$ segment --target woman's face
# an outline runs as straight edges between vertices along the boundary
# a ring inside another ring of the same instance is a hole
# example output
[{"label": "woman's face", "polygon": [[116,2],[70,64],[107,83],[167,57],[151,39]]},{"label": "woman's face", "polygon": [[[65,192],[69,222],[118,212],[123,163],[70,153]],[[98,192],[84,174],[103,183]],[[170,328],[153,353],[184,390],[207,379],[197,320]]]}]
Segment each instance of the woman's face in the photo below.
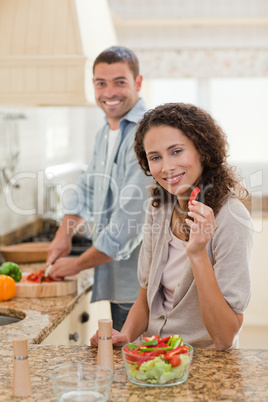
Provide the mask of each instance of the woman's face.
[{"label": "woman's face", "polygon": [[188,197],[192,187],[196,184],[202,173],[201,158],[192,141],[179,129],[168,126],[151,127],[144,137],[144,146],[151,174],[160,185],[170,193],[179,197]]}]

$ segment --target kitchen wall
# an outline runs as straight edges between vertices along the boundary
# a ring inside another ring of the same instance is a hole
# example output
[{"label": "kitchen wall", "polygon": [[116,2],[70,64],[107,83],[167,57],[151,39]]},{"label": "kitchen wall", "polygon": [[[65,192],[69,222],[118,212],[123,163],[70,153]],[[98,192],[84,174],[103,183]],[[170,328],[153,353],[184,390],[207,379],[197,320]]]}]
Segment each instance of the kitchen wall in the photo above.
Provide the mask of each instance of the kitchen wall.
[{"label": "kitchen wall", "polygon": [[[88,163],[93,147],[96,131],[103,123],[103,114],[101,109],[94,107],[50,107],[34,108],[0,107],[0,113],[6,114],[23,114],[26,118],[18,120],[19,156],[18,163],[13,173],[8,172],[13,181],[13,185],[7,185],[1,174],[0,207],[0,235],[5,234],[28,222],[34,220],[36,216],[50,215],[46,205],[44,192],[45,180],[45,168],[56,165],[58,169],[51,170],[64,182],[76,182],[83,167]],[[4,146],[3,142],[0,146]]]}]

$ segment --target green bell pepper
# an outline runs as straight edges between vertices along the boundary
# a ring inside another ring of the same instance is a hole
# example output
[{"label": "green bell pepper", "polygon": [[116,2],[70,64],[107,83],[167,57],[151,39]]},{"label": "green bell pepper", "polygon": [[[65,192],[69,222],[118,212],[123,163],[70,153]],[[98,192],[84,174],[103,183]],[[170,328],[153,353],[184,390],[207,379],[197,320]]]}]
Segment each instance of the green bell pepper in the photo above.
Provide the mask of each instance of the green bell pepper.
[{"label": "green bell pepper", "polygon": [[145,341],[142,343],[142,346],[148,346],[146,345],[150,346],[151,345],[156,346],[158,344],[158,340],[156,339],[153,340]]},{"label": "green bell pepper", "polygon": [[135,345],[131,343],[127,344],[127,346],[133,349],[138,349],[138,346]]},{"label": "green bell pepper", "polygon": [[158,351],[160,350],[161,351],[168,351],[172,350],[172,348],[170,345],[169,347],[159,348],[155,347],[157,348],[152,347],[148,348],[146,347],[142,347],[140,348],[140,352]]},{"label": "green bell pepper", "polygon": [[0,274],[6,275],[11,277],[13,278],[15,282],[19,282],[21,280],[22,274],[18,265],[12,262],[4,262],[0,267]]}]

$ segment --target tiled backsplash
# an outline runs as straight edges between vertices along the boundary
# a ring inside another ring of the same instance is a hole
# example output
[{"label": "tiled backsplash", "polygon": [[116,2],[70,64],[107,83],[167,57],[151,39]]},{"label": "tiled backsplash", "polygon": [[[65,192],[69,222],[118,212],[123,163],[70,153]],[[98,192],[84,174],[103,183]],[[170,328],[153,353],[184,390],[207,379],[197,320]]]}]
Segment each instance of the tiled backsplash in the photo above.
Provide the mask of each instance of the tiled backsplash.
[{"label": "tiled backsplash", "polygon": [[[10,232],[26,223],[34,220],[45,213],[45,208],[38,208],[38,201],[43,203],[44,193],[45,169],[49,166],[70,163],[88,164],[93,149],[94,139],[97,130],[103,123],[103,114],[97,107],[54,107],[32,108],[19,108],[1,107],[0,112],[7,113],[22,113],[27,117],[19,122],[19,136],[20,150],[19,161],[13,177],[14,181],[19,184],[19,188],[9,186],[0,192],[0,235]],[[68,171],[70,179],[72,177]]]}]

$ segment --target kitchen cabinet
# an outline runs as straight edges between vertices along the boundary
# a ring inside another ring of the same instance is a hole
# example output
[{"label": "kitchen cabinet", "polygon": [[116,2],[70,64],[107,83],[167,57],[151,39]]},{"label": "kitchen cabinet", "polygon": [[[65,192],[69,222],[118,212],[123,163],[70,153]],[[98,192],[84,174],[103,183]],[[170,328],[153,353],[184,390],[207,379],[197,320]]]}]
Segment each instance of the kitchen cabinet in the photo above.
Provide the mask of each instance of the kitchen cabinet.
[{"label": "kitchen cabinet", "polygon": [[83,294],[80,298],[77,304],[72,311],[56,328],[56,329],[49,334],[42,343],[44,345],[89,345],[90,334],[91,334],[93,330],[91,327],[95,328],[96,324],[92,322],[90,315],[90,302],[92,294],[92,291],[88,291]]},{"label": "kitchen cabinet", "polygon": [[98,327],[98,320],[101,318],[111,319],[110,303],[106,301],[102,301],[90,304],[92,293],[91,289],[90,291],[84,293],[80,298],[77,304],[72,311],[45,339],[42,343],[44,345],[89,345],[89,339],[96,331]]},{"label": "kitchen cabinet", "polygon": [[[102,50],[117,43],[117,39],[113,23],[106,0],[91,1],[75,0],[0,0],[0,14],[1,18],[0,33],[0,104],[33,105],[88,105],[94,103],[91,79],[93,61]],[[101,16],[101,25],[97,16]]]}]

